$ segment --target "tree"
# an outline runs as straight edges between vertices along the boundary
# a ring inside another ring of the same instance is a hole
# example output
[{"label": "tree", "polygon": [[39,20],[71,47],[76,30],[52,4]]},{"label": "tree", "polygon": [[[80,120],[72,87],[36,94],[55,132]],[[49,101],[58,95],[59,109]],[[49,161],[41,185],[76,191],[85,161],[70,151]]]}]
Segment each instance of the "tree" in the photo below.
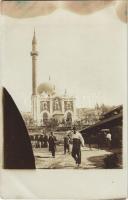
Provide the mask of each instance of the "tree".
[{"label": "tree", "polygon": [[22,113],[22,116],[26,125],[29,126],[33,125],[34,123],[33,119],[30,113]]},{"label": "tree", "polygon": [[59,124],[58,120],[54,118],[52,118],[48,120],[46,124],[46,127],[53,129],[55,129]]}]

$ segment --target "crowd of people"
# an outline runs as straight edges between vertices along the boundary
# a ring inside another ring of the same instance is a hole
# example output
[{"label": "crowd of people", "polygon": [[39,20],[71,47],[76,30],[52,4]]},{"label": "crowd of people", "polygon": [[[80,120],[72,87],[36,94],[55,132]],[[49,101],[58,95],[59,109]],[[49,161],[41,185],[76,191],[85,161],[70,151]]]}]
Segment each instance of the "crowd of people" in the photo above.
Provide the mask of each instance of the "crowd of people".
[{"label": "crowd of people", "polygon": [[[83,147],[85,146],[85,142],[80,132],[76,130],[75,126],[72,131],[67,131],[64,135],[63,140],[64,154],[71,154],[71,155],[75,161],[75,163],[79,166],[81,163],[81,146]],[[31,135],[30,137],[32,144],[33,148],[48,148],[51,153],[51,154],[54,159],[56,155],[56,151],[57,139],[53,132],[52,131],[49,135],[49,136],[45,133],[43,133],[39,135]],[[110,147],[111,143],[111,136],[110,132],[107,132],[106,135],[107,146]],[[99,145],[98,148],[100,148]]]},{"label": "crowd of people", "polygon": [[46,133],[42,133],[44,134],[34,135],[30,135],[30,137],[33,149],[34,148],[44,148],[48,147],[48,137]]},{"label": "crowd of people", "polygon": [[[75,127],[74,127],[72,131],[67,131],[64,136],[63,139],[64,154],[69,153],[67,154],[71,154],[75,161],[78,166],[81,164],[81,145],[84,146],[84,140],[81,134],[77,131]],[[51,153],[53,158],[55,158],[56,150],[57,139],[53,132],[51,132],[49,136],[45,133],[43,133],[39,135],[31,135],[30,137],[33,148],[48,148]]]}]

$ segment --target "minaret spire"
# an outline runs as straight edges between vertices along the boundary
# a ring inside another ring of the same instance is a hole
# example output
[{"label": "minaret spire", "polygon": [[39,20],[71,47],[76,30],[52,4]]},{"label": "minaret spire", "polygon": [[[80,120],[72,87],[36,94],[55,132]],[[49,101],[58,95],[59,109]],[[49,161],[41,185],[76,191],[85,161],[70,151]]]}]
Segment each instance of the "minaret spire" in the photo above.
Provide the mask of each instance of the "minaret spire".
[{"label": "minaret spire", "polygon": [[32,44],[36,44],[37,43],[36,40],[36,34],[35,29],[34,27],[34,32],[33,37]]},{"label": "minaret spire", "polygon": [[32,59],[32,94],[35,95],[36,95],[37,83],[37,75],[36,73],[37,69],[36,71],[37,65],[37,59],[38,53],[36,49],[37,44],[36,37],[35,29],[34,28],[34,33],[32,41],[32,49],[31,53]]}]

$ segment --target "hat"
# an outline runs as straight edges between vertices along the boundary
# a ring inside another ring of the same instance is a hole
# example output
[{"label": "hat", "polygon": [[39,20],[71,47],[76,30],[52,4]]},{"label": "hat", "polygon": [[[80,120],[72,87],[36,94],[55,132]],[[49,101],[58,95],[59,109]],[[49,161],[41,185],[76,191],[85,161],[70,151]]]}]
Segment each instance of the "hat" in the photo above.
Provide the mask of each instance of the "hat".
[{"label": "hat", "polygon": [[75,125],[73,128],[74,132],[76,129]]}]

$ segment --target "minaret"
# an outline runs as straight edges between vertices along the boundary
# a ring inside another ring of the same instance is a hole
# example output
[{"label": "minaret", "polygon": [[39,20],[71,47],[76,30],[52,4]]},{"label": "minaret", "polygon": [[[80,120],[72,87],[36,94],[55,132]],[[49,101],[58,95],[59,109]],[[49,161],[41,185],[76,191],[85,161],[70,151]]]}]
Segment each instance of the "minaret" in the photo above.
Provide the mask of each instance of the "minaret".
[{"label": "minaret", "polygon": [[36,49],[37,42],[36,39],[35,29],[34,28],[34,33],[32,43],[32,49],[31,53],[32,59],[32,95],[36,95],[37,85],[37,72],[36,74],[37,68],[36,70],[37,66],[37,59],[38,53]]}]

